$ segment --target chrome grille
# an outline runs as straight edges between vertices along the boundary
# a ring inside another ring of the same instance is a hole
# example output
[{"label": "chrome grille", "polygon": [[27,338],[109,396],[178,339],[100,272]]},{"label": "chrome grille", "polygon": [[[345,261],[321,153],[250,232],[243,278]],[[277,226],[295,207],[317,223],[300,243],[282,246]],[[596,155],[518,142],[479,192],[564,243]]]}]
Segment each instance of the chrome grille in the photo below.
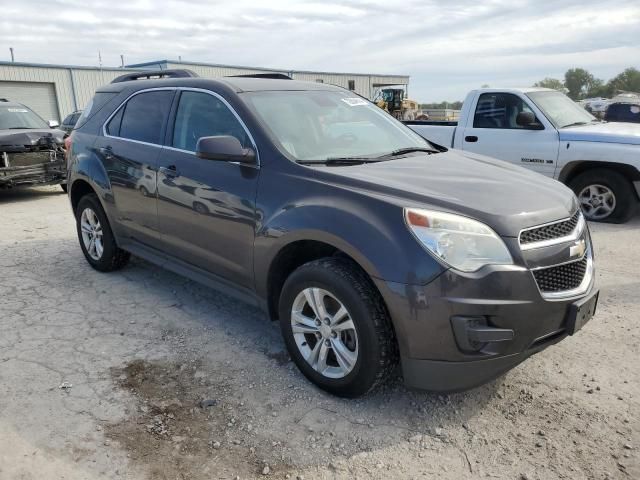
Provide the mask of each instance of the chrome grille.
[{"label": "chrome grille", "polygon": [[574,230],[578,224],[580,217],[580,210],[578,209],[574,215],[568,219],[545,225],[524,230],[520,233],[519,240],[521,245],[525,245],[564,237],[570,235]]},{"label": "chrome grille", "polygon": [[586,254],[582,259],[573,262],[551,267],[534,270],[533,273],[539,289],[542,293],[569,291],[580,287],[586,273],[588,264],[588,258]]}]

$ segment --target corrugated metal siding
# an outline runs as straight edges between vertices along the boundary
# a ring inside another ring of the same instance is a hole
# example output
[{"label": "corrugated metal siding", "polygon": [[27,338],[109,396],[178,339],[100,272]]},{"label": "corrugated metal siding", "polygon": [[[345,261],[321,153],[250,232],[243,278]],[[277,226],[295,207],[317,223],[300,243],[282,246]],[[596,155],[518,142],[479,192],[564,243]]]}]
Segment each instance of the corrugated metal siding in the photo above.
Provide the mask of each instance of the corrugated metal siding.
[{"label": "corrugated metal siding", "polygon": [[96,89],[111,82],[115,78],[128,72],[134,72],[138,70],[124,70],[72,70],[77,101],[77,109],[82,110],[94,95]]},{"label": "corrugated metal siding", "polygon": [[218,78],[227,76],[266,73],[281,73],[288,74],[288,72],[275,70],[271,71],[247,69],[242,68],[196,65],[185,63],[169,63],[163,64],[163,68],[174,69],[188,69],[193,71],[200,76],[206,78]]},{"label": "corrugated metal siding", "polygon": [[292,75],[295,79],[314,82],[321,78],[324,83],[341,86],[348,89],[349,80],[355,81],[355,91],[359,94],[372,99],[375,93],[375,85],[408,85],[408,77],[358,74],[347,74],[320,72],[304,72],[243,68],[239,67],[167,62],[160,62],[155,65],[149,65],[144,68],[114,69],[83,68],[79,67],[0,64],[0,81],[50,83],[54,85],[60,120],[76,109],[83,109],[98,87],[108,83],[116,77],[125,73],[151,69],[182,68],[190,69],[204,78],[216,78],[233,75],[251,74],[272,72]]}]

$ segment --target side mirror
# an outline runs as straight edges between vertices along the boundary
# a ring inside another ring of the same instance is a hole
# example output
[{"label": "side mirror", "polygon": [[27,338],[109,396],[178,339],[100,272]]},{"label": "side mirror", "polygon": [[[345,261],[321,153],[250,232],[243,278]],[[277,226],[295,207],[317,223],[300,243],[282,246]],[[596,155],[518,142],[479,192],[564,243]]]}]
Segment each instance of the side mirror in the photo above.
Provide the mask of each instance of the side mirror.
[{"label": "side mirror", "polygon": [[243,148],[240,142],[236,137],[225,135],[219,136],[201,137],[198,141],[196,147],[196,156],[203,159],[233,162],[238,162],[244,164],[256,164],[256,152],[251,148]]},{"label": "side mirror", "polygon": [[543,130],[544,126],[538,122],[535,116],[532,112],[525,111],[518,113],[516,119],[516,124],[526,129],[535,130]]},{"label": "side mirror", "polygon": [[50,128],[55,128],[59,127],[60,123],[58,121],[54,120],[50,120],[49,119],[48,124]]}]

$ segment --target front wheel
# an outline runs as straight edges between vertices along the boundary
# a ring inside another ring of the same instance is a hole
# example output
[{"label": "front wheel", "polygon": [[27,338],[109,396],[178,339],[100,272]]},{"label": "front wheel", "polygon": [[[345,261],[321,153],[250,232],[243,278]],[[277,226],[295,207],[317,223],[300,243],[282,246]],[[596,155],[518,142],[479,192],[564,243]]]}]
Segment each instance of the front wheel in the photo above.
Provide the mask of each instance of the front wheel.
[{"label": "front wheel", "polygon": [[280,299],[279,311],[282,332],[289,353],[300,370],[308,379],[321,388],[335,395],[346,397],[356,397],[364,394],[383,383],[393,369],[397,361],[397,348],[396,341],[388,314],[379,294],[367,276],[356,266],[346,259],[331,257],[310,262],[296,269],[285,282]]},{"label": "front wheel", "polygon": [[628,221],[635,212],[637,207],[637,200],[631,183],[623,175],[616,171],[607,169],[593,169],[582,173],[570,182],[570,186],[577,196],[587,220],[604,222],[621,223]]},{"label": "front wheel", "polygon": [[89,194],[80,199],[76,211],[77,232],[81,248],[87,261],[94,269],[104,272],[120,269],[128,263],[130,254],[118,247],[106,216],[98,198],[95,194]]}]

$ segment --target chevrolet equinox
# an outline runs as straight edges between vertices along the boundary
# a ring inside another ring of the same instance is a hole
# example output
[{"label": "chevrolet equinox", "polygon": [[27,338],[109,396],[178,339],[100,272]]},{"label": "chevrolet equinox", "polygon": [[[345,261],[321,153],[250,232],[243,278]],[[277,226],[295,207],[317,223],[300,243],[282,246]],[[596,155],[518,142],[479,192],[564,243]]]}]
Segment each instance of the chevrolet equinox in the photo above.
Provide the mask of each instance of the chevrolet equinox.
[{"label": "chevrolet equinox", "polygon": [[575,195],[559,182],[485,156],[444,148],[428,142],[370,102],[343,88],[282,78],[233,77],[205,79],[183,70],[124,75],[98,90],[78,121],[68,146],[69,193],[81,249],[90,265],[103,273],[123,267],[132,254],[258,306],[280,324],[287,350],[302,373],[319,387],[339,396],[356,397],[381,384],[399,362],[407,386],[435,391],[465,390],[490,381],[539,351],[578,331],[592,316],[597,304],[591,236]]}]

